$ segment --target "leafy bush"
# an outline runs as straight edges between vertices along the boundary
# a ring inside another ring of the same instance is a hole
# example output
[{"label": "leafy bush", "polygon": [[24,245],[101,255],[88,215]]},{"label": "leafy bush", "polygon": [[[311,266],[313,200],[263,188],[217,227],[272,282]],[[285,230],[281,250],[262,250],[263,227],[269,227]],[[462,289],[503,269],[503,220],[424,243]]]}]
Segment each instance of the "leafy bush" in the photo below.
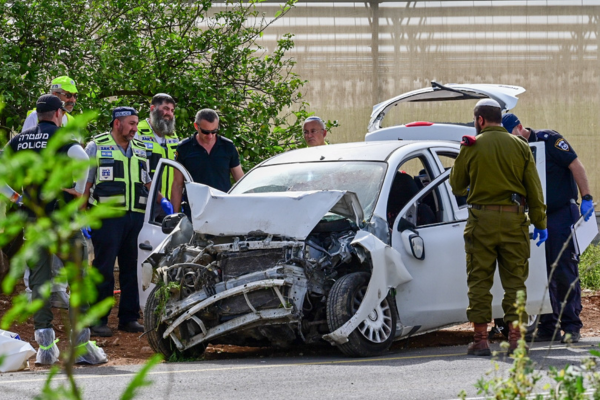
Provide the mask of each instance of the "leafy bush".
[{"label": "leafy bush", "polygon": [[266,29],[289,10],[296,0],[288,0],[274,16],[262,15],[254,4],[259,1],[224,0],[225,6],[214,11],[212,1],[164,0],[75,0],[67,2],[60,0],[0,0],[0,94],[5,98],[6,108],[0,115],[0,131],[19,130],[28,110],[32,109],[38,96],[48,91],[51,79],[66,74],[76,81],[79,92],[77,111],[94,109],[100,112],[98,120],[91,124],[89,135],[107,131],[111,108],[120,105],[133,106],[142,112],[141,117],[146,118],[151,97],[158,92],[170,93],[176,100],[177,131],[182,138],[192,135],[194,114],[202,108],[214,108],[220,113],[222,134],[233,140],[240,152],[245,170],[271,155],[304,144],[299,121],[309,115],[299,91],[305,82],[292,72],[295,61],[286,55],[294,46],[291,34],[280,36],[275,48],[264,49],[260,45],[260,39]]},{"label": "leafy bush", "polygon": [[591,244],[581,256],[579,265],[580,279],[582,288],[596,291],[600,289],[600,245]]},{"label": "leafy bush", "polygon": [[[480,378],[474,386],[478,389],[478,394],[483,394],[486,399],[505,400],[523,400],[527,399],[546,400],[580,400],[589,399],[600,400],[600,375],[597,371],[598,361],[600,357],[600,351],[590,350],[591,357],[584,359],[580,368],[569,364],[560,369],[550,366],[547,374],[554,382],[545,385],[541,388],[537,386],[542,376],[536,365],[529,357],[524,337],[527,329],[520,323],[521,338],[518,343],[518,347],[511,357],[514,358],[513,364],[508,370],[508,374],[503,374],[500,370],[498,363],[493,359],[493,369],[486,373],[486,377]],[[519,314],[525,311],[525,301],[524,292],[520,291],[517,294],[517,305]],[[462,399],[467,399],[466,391],[462,390],[458,396]],[[506,341],[501,345],[504,349],[508,348]],[[545,390],[546,394],[535,394]],[[498,352],[494,352],[494,358],[498,356]],[[586,389],[585,384],[590,388]]]},{"label": "leafy bush", "polygon": [[[11,260],[9,274],[2,280],[2,290],[9,295],[13,293],[17,280],[21,279],[26,265],[33,265],[44,251],[74,262],[65,262],[57,281],[70,283],[69,319],[66,327],[70,330],[69,345],[61,355],[67,379],[66,384],[58,386],[50,384],[58,372],[59,367],[53,366],[39,399],[81,399],[81,392],[74,375],[74,364],[82,349],[75,344],[82,329],[94,324],[108,311],[114,302],[112,297],[95,304],[97,296],[96,286],[101,280],[101,275],[94,269],[88,266],[86,259],[81,259],[81,249],[71,245],[69,239],[84,226],[98,227],[102,219],[116,216],[119,212],[103,203],[86,212],[81,211],[83,198],[77,198],[47,214],[45,205],[60,197],[65,184],[84,173],[88,162],[72,159],[57,150],[71,140],[75,130],[83,129],[96,113],[89,113],[78,117],[67,128],[57,131],[50,140],[47,147],[39,153],[24,151],[14,153],[8,148],[0,159],[0,185],[8,185],[14,188],[28,187],[29,196],[23,196],[23,204],[36,215],[31,219],[24,211],[16,210],[0,220],[0,247],[4,246],[17,235],[24,233],[27,240]],[[1,317],[0,328],[7,329],[16,321],[22,322],[34,314],[42,305],[41,299],[29,303],[25,295],[13,296],[13,306]],[[151,358],[146,365],[135,377],[121,398],[132,399],[138,387],[150,384],[145,380],[148,370],[163,359],[158,355]],[[7,198],[0,196],[0,208],[10,204]],[[50,294],[50,281],[43,290],[47,301]],[[85,304],[94,304],[84,313]]]}]

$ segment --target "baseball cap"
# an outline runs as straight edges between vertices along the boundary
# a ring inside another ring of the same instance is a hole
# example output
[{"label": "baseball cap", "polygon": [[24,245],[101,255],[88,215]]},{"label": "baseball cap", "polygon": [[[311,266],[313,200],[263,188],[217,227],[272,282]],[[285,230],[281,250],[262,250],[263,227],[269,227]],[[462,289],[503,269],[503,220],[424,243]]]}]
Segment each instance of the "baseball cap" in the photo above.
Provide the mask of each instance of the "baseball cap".
[{"label": "baseball cap", "polygon": [[133,115],[138,115],[138,112],[133,108],[132,107],[120,106],[121,107],[117,107],[112,110],[112,119],[110,123],[110,127],[112,127],[115,120],[120,117],[125,117]]},{"label": "baseball cap", "polygon": [[61,76],[52,80],[51,85],[51,90],[61,89],[68,92],[73,93],[78,93],[74,80],[67,76]]},{"label": "baseball cap", "polygon": [[517,116],[511,113],[506,113],[502,118],[502,124],[505,129],[511,134],[514,129],[514,128],[520,124],[521,124],[520,121]]},{"label": "baseball cap", "polygon": [[484,106],[488,106],[492,107],[501,108],[500,104],[496,101],[492,99],[488,98],[486,98],[478,101],[475,107]]},{"label": "baseball cap", "polygon": [[65,111],[64,104],[58,97],[54,95],[46,94],[39,97],[36,103],[36,109],[37,113],[42,113],[50,111],[55,111],[59,109]]}]

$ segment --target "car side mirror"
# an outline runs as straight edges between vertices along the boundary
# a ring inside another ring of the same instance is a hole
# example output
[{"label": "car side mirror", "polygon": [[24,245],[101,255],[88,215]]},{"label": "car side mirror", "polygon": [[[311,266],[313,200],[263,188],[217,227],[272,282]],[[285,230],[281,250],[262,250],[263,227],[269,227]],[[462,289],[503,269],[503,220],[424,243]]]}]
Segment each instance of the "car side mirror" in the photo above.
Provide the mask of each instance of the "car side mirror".
[{"label": "car side mirror", "polygon": [[185,214],[181,213],[176,213],[178,214],[172,214],[165,217],[162,222],[162,232],[165,234],[170,234],[177,226],[181,220],[181,219],[185,217]]},{"label": "car side mirror", "polygon": [[409,236],[410,245],[412,253],[415,258],[419,260],[423,260],[425,257],[424,240],[417,234],[413,234]]},{"label": "car side mirror", "polygon": [[424,241],[415,230],[408,229],[403,231],[401,235],[404,246],[407,252],[417,259],[420,260],[424,260],[425,256]]}]

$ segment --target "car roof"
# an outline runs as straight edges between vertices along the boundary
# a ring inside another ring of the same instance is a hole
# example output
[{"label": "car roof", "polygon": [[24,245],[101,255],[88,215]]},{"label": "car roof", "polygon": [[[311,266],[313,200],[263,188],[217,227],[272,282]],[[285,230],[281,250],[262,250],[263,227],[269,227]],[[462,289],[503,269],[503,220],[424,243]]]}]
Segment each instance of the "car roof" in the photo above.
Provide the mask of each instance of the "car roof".
[{"label": "car roof", "polygon": [[410,145],[417,145],[420,147],[427,147],[427,143],[431,144],[431,141],[404,141],[395,140],[391,141],[359,142],[317,146],[289,151],[275,156],[262,163],[261,166],[304,162],[329,161],[386,161],[390,155],[400,148]]}]

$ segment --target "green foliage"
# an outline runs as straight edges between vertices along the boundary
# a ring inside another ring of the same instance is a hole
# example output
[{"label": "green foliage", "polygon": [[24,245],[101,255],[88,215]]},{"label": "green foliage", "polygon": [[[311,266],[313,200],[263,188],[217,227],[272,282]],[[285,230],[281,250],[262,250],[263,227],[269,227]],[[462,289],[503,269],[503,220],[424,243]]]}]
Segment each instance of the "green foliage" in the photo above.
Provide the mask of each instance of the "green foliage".
[{"label": "green foliage", "polygon": [[[491,395],[496,399],[526,399],[534,392],[536,383],[541,379],[541,376],[535,372],[534,365],[528,356],[528,350],[525,343],[524,336],[526,329],[521,321],[518,322],[521,332],[521,338],[518,343],[518,347],[513,353],[514,362],[508,373],[507,377],[497,375],[499,370],[498,364],[494,360],[494,368],[493,372],[489,372],[485,375],[495,374],[491,379],[480,378],[475,386],[478,390],[479,394]],[[517,292],[517,314],[522,315],[525,311],[525,295],[523,291]],[[505,350],[508,347],[504,345]]]},{"label": "green foliage", "polygon": [[[85,173],[88,163],[70,158],[58,150],[66,144],[73,142],[73,138],[96,114],[87,113],[80,116],[67,128],[57,131],[50,140],[47,147],[39,153],[28,151],[12,152],[9,148],[0,159],[0,185],[8,185],[20,191],[24,186],[29,196],[23,196],[23,203],[30,213],[19,210],[12,210],[7,217],[0,219],[0,245],[4,245],[23,230],[27,240],[12,258],[9,273],[2,282],[3,291],[7,294],[12,294],[16,283],[22,276],[25,265],[34,266],[42,254],[48,253],[70,261],[66,263],[57,280],[69,282],[71,291],[69,321],[71,329],[68,349],[62,353],[67,383],[53,388],[51,382],[60,369],[52,369],[38,399],[81,399],[81,392],[74,377],[73,366],[77,356],[81,354],[82,347],[73,345],[83,328],[96,323],[99,317],[107,312],[114,302],[114,298],[109,298],[92,306],[86,313],[82,312],[83,305],[95,303],[97,297],[96,284],[101,282],[101,276],[95,269],[87,267],[87,257],[81,242],[71,239],[85,226],[99,227],[101,219],[117,216],[121,213],[105,205],[98,205],[88,212],[81,211],[84,199],[76,198],[68,202],[63,193],[78,176]],[[33,314],[42,304],[42,299],[28,303],[25,294],[13,297],[13,307],[2,316],[1,327],[8,330],[14,321],[22,322]],[[132,399],[137,387],[149,384],[144,378],[149,369],[161,359],[153,358],[132,381],[124,395],[125,399]],[[43,296],[47,299],[50,294],[51,281],[42,286]],[[0,195],[0,209],[10,201]],[[61,206],[57,209],[51,206],[56,201]]]},{"label": "green foliage", "polygon": [[[534,394],[541,390],[536,385],[542,376],[536,369],[535,365],[529,357],[524,337],[526,330],[523,324],[519,323],[521,334],[517,350],[513,353],[514,363],[508,371],[508,376],[498,375],[499,367],[497,362],[493,361],[494,369],[485,375],[495,375],[490,378],[480,378],[475,385],[478,390],[478,394],[484,394],[487,398],[499,400],[527,399],[572,400],[589,399],[600,400],[600,373],[596,372],[600,351],[594,350],[589,351],[592,357],[583,360],[581,367],[577,367],[567,364],[563,370],[550,366],[547,374],[555,383],[546,385],[542,388],[549,393],[541,394]],[[517,305],[519,315],[525,311],[525,301],[524,294],[521,290],[518,294]],[[459,394],[459,398],[466,399],[468,394],[463,389]],[[586,390],[585,385],[586,381],[592,390]]]},{"label": "green foliage", "polygon": [[121,400],[130,400],[134,398],[136,393],[137,389],[144,386],[148,386],[152,384],[152,382],[146,379],[148,372],[157,364],[163,360],[162,355],[157,354],[153,355],[136,375],[130,383],[121,397]]},{"label": "green foliage", "polygon": [[163,281],[159,281],[157,290],[155,295],[158,302],[157,306],[154,312],[156,316],[161,317],[165,310],[167,303],[174,293],[179,293],[181,286],[179,283],[171,281],[166,284],[165,285]]},{"label": "green foliage", "polygon": [[48,91],[52,78],[66,74],[76,81],[79,93],[75,114],[84,110],[95,109],[101,111],[98,120],[90,125],[89,135],[107,131],[111,108],[118,105],[130,105],[141,111],[141,118],[147,117],[151,97],[158,92],[167,92],[176,99],[177,131],[182,138],[193,134],[193,120],[196,112],[203,108],[215,108],[221,116],[221,128],[223,135],[232,139],[240,151],[245,169],[274,154],[304,144],[299,122],[308,116],[300,91],[305,82],[292,72],[295,61],[287,55],[294,45],[291,34],[280,37],[275,48],[264,49],[259,44],[264,30],[290,9],[296,0],[288,0],[275,15],[262,15],[253,2],[227,0],[224,7],[215,10],[211,1],[163,0],[75,0],[67,2],[60,0],[0,0],[0,95],[4,96],[7,107],[0,114],[0,130],[20,129],[28,110],[32,109],[38,95]]},{"label": "green foliage", "polygon": [[25,294],[20,294],[12,298],[12,306],[2,317],[0,328],[7,331],[14,322],[22,323],[28,319],[32,315],[41,308],[43,301],[38,299],[30,302]]},{"label": "green foliage", "polygon": [[197,361],[203,357],[202,355],[200,358],[192,356],[188,356],[181,352],[177,349],[174,349],[173,353],[171,355],[167,360],[167,362],[171,363],[179,362],[177,363],[186,362],[192,362]]},{"label": "green foliage", "polygon": [[579,266],[580,280],[582,288],[596,291],[600,289],[600,245],[591,244],[581,256]]}]

